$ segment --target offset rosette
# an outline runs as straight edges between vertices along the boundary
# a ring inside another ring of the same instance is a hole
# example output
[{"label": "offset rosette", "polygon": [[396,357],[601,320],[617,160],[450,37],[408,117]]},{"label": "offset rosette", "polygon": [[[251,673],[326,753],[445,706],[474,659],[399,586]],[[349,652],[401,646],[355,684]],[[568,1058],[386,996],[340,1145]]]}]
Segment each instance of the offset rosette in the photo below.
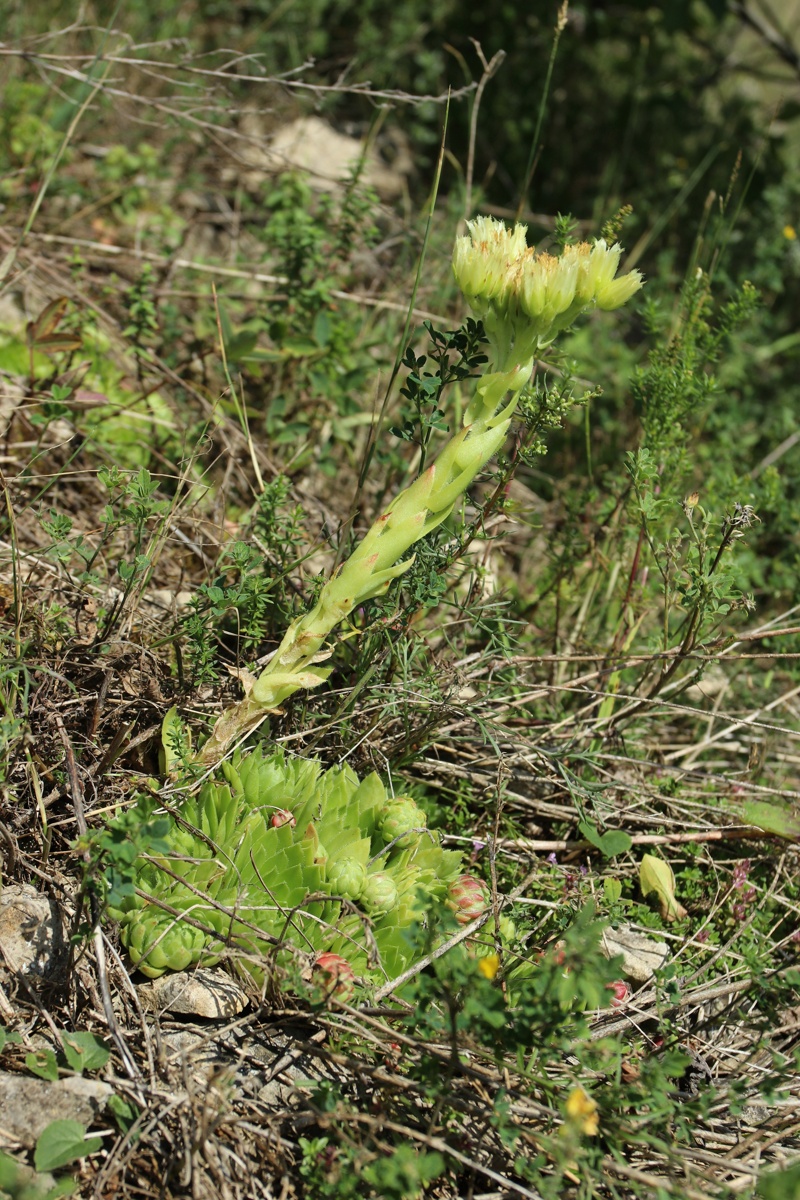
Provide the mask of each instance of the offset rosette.
[{"label": "offset rosette", "polygon": [[366,882],[360,898],[364,906],[371,915],[376,916],[384,915],[394,909],[398,902],[399,894],[397,885],[390,873],[383,871],[379,871],[367,876]]},{"label": "offset rosette", "polygon": [[387,844],[392,844],[399,849],[408,849],[418,844],[422,833],[427,827],[427,816],[411,797],[400,796],[386,805],[378,819],[378,827]]},{"label": "offset rosette", "polygon": [[202,955],[207,939],[201,931],[176,918],[154,909],[146,913],[129,927],[130,932],[124,940],[131,960],[144,974],[154,978],[164,973],[165,969],[184,970]]},{"label": "offset rosette", "polygon": [[467,925],[484,914],[488,907],[489,901],[489,893],[485,884],[474,876],[469,874],[463,874],[448,887],[448,906],[452,909],[459,924]]},{"label": "offset rosette", "polygon": [[365,889],[367,878],[367,870],[355,857],[344,857],[328,863],[327,870],[327,884],[332,893],[354,901],[359,899]]}]

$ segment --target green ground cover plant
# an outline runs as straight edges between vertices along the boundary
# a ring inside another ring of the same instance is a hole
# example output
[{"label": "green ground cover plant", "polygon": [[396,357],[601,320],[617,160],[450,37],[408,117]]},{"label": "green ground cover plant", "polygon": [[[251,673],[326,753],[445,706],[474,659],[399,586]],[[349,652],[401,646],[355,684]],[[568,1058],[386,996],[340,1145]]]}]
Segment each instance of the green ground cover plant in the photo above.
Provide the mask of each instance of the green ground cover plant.
[{"label": "green ground cover plant", "polygon": [[[424,9],[410,0],[391,14],[326,3],[155,11],[145,2],[114,13],[12,10],[2,54],[0,269],[0,836],[3,901],[24,884],[53,899],[66,947],[45,977],[16,966],[0,922],[0,1075],[49,1087],[79,1074],[108,1081],[112,1100],[96,1121],[64,1119],[25,1142],[0,1127],[0,1195],[311,1197],[773,1197],[796,1187],[798,1078],[797,537],[796,336],[798,151],[792,24],[763,5],[571,6],[467,15],[455,1]],[[333,187],[319,151],[309,173],[258,157],[294,120],[312,115],[359,139]],[[219,1020],[170,1013],[151,998],[180,971],[243,985],[247,1008]],[[397,150],[416,170],[396,176],[391,199],[373,186]]]}]

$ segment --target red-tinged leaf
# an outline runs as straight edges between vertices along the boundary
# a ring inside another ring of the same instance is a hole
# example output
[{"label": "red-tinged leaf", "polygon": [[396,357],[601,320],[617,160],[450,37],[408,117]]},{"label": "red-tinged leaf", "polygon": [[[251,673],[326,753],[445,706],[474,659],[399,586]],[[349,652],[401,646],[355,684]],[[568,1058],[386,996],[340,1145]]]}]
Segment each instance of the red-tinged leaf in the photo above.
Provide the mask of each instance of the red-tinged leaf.
[{"label": "red-tinged leaf", "polygon": [[67,297],[59,297],[44,308],[37,318],[28,323],[27,329],[29,344],[37,343],[41,339],[46,338],[56,330],[64,316],[69,302]]},{"label": "red-tinged leaf", "polygon": [[47,353],[71,351],[78,349],[83,345],[80,337],[74,334],[60,334],[54,333],[44,337],[35,339],[32,344],[35,349]]}]

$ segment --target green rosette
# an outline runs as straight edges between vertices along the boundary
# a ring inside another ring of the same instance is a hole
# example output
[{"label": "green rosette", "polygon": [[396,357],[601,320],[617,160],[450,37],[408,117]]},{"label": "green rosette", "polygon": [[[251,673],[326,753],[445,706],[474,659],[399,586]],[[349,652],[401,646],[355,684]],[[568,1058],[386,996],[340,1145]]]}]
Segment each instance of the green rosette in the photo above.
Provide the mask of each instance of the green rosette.
[{"label": "green rosette", "polygon": [[[135,966],[150,976],[215,960],[228,950],[237,966],[261,982],[271,966],[298,952],[315,956],[328,951],[346,959],[362,982],[382,983],[409,967],[414,953],[407,932],[433,904],[442,904],[449,886],[464,871],[460,853],[442,850],[438,834],[428,830],[425,811],[411,797],[388,798],[380,778],[374,773],[361,781],[347,765],[324,770],[318,761],[256,750],[221,765],[221,778],[208,780],[197,793],[182,800],[164,840],[168,849],[136,862],[136,886],[144,895],[127,896],[111,915],[121,922],[120,938]],[[274,826],[271,819],[278,809],[290,813],[293,820]],[[163,910],[159,904],[191,917],[204,931]]]}]

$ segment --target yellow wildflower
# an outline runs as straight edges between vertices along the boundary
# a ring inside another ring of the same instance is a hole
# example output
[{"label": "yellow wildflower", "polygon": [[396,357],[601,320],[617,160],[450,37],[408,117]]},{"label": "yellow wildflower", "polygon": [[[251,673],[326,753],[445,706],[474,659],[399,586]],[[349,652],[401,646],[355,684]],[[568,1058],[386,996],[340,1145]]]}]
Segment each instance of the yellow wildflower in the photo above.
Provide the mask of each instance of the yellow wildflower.
[{"label": "yellow wildflower", "polygon": [[584,1134],[595,1137],[599,1130],[599,1116],[597,1104],[585,1091],[581,1086],[572,1089],[568,1096],[565,1107],[566,1114],[571,1124],[576,1127]]},{"label": "yellow wildflower", "polygon": [[797,236],[796,229],[790,224],[786,224],[783,229],[783,236],[788,240],[795,240]]},{"label": "yellow wildflower", "polygon": [[478,971],[488,980],[493,980],[496,976],[499,970],[500,964],[500,958],[496,953],[492,953],[478,959]]}]

